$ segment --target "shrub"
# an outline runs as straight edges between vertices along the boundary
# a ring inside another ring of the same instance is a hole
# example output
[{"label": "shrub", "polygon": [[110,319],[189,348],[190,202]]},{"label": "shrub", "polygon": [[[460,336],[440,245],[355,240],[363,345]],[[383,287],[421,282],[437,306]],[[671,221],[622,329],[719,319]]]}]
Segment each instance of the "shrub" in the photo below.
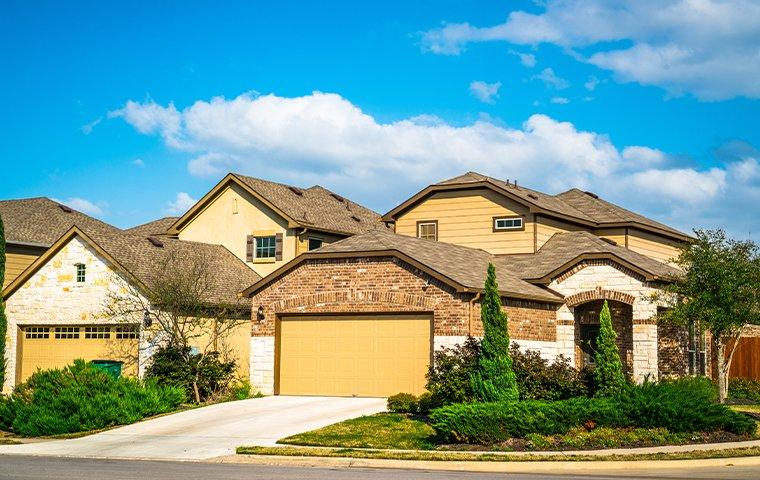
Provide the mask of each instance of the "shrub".
[{"label": "shrub", "polygon": [[597,396],[611,396],[621,392],[626,383],[621,361],[618,347],[616,343],[616,334],[613,328],[611,315],[607,301],[605,299],[600,315],[600,328],[597,340],[595,356],[596,367],[594,370],[594,377],[597,388],[596,393]]},{"label": "shrub", "polygon": [[484,332],[478,364],[478,368],[471,378],[473,394],[481,401],[513,401],[518,399],[518,390],[509,350],[508,318],[502,307],[501,299],[496,278],[495,267],[489,263],[484,289],[484,296],[481,308],[481,316]]},{"label": "shrub", "polygon": [[443,406],[433,394],[429,392],[423,392],[417,399],[418,404],[417,413],[421,414],[426,415],[431,411],[436,408]]},{"label": "shrub", "polygon": [[[235,365],[234,361],[225,362],[221,361],[217,352],[190,354],[190,347],[181,348],[170,346],[166,346],[159,349],[152,357],[152,363],[146,371],[145,378],[157,380],[160,384],[177,386],[184,390],[188,398],[195,398],[199,401],[205,401],[215,395],[226,392],[234,375]],[[197,387],[198,398],[196,398],[196,385]]]},{"label": "shrub", "polygon": [[466,403],[474,400],[474,395],[472,390],[471,377],[478,367],[478,359],[480,351],[480,341],[469,336],[463,344],[444,348],[435,351],[433,361],[426,376],[427,380],[426,389],[431,393],[435,404],[439,406],[457,403]]},{"label": "shrub", "polygon": [[398,413],[418,413],[418,400],[413,394],[407,393],[399,393],[388,398],[387,407],[389,412]]},{"label": "shrub", "polygon": [[733,399],[740,399],[749,400],[757,402],[760,402],[760,380],[744,378],[731,378],[729,381],[729,397]]},{"label": "shrub", "polygon": [[14,432],[23,436],[37,436],[86,431],[133,423],[146,417],[175,410],[185,399],[184,392],[179,388],[159,385],[153,381],[142,382],[133,378],[116,378],[82,360],[76,360],[73,364],[62,369],[39,371],[35,373],[25,382],[17,386],[2,408],[2,423],[11,426]]},{"label": "shrub", "polygon": [[511,355],[521,400],[558,400],[584,396],[588,394],[584,376],[572,366],[567,358],[560,356],[551,364],[540,356],[540,352],[533,350],[521,351],[516,343],[511,345]]},{"label": "shrub", "polygon": [[505,403],[456,404],[440,408],[431,413],[433,427],[442,439],[451,441],[490,444],[532,434],[552,435],[566,433],[571,429],[587,424],[602,427],[623,427],[664,428],[672,432],[713,431],[724,430],[739,434],[752,434],[756,428],[754,420],[723,405],[714,403],[715,391],[708,379],[684,379],[677,381],[626,387],[624,392],[617,396],[608,398],[577,398],[552,402],[544,401],[528,401]]}]

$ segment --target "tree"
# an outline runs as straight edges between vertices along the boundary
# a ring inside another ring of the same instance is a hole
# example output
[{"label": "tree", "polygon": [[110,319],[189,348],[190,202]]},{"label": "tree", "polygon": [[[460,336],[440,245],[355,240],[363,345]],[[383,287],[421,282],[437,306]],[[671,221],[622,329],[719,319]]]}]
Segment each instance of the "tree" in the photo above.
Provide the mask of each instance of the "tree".
[{"label": "tree", "polygon": [[600,315],[600,328],[596,343],[596,350],[594,356],[596,365],[593,374],[597,389],[596,396],[611,396],[620,392],[625,385],[626,381],[623,372],[623,368],[616,340],[617,336],[613,328],[611,313],[607,302],[605,299]]},{"label": "tree", "polygon": [[496,278],[496,271],[493,265],[489,264],[485,283],[484,294],[481,309],[481,317],[484,329],[484,337],[481,344],[481,350],[478,362],[478,369],[471,377],[472,389],[476,398],[481,401],[517,401],[519,396],[516,379],[509,350],[508,319],[502,308],[501,299]]},{"label": "tree", "polygon": [[222,364],[230,364],[232,350],[227,340],[234,329],[250,323],[250,307],[241,303],[230,303],[216,299],[213,292],[217,289],[209,262],[201,255],[186,255],[169,254],[156,269],[149,286],[138,285],[114,274],[115,288],[111,288],[103,312],[104,317],[131,324],[143,322],[143,339],[148,345],[157,346],[163,351],[169,352],[165,356],[177,356],[184,363],[182,375],[191,374],[192,395],[199,404],[207,395],[203,385],[217,385],[225,388],[232,378],[232,369],[226,383],[218,379],[202,378],[212,371],[227,370]]},{"label": "tree", "polygon": [[728,238],[722,230],[695,230],[696,239],[682,247],[675,263],[683,270],[683,274],[664,287],[665,295],[659,295],[671,306],[661,316],[662,321],[683,325],[693,325],[711,334],[717,355],[717,364],[719,399],[722,404],[727,397],[728,379],[732,358],[745,326],[760,324],[760,257],[757,244],[750,240],[741,241]]},{"label": "tree", "polygon": [[[4,384],[6,371],[5,351],[6,347],[7,324],[7,320],[5,312],[4,298],[0,298],[0,392]],[[0,216],[0,292],[4,284],[5,276],[6,250],[6,246],[3,221],[2,220],[2,216]]]}]

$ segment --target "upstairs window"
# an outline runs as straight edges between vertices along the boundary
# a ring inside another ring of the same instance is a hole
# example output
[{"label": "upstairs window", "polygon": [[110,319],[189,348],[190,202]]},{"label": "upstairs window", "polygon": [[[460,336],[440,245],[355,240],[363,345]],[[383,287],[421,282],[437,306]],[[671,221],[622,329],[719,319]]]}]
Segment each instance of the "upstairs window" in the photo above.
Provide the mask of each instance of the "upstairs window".
[{"label": "upstairs window", "polygon": [[84,264],[78,263],[80,264],[76,264],[76,282],[80,283],[84,283],[86,280],[86,265]]},{"label": "upstairs window", "polygon": [[323,240],[318,238],[308,238],[308,249],[309,251],[314,250],[320,248],[323,244]]},{"label": "upstairs window", "polygon": [[263,237],[255,237],[255,258],[275,258],[276,252],[276,236],[267,236]]},{"label": "upstairs window", "polygon": [[493,231],[516,230],[522,230],[524,226],[522,217],[495,217],[493,220]]},{"label": "upstairs window", "polygon": [[431,240],[437,240],[437,221],[422,221],[417,223],[417,237],[419,238]]}]

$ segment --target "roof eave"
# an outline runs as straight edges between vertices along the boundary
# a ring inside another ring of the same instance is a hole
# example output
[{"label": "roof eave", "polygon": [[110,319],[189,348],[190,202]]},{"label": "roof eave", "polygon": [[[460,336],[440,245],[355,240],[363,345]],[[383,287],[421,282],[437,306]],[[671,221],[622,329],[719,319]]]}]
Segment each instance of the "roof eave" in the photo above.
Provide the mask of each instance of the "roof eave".
[{"label": "roof eave", "polygon": [[646,281],[650,281],[659,280],[663,278],[644,269],[612,253],[603,253],[587,253],[581,254],[568,261],[541,277],[531,278],[524,278],[523,280],[530,283],[547,285],[551,283],[560,273],[566,271],[581,261],[585,260],[602,259],[610,259],[623,266],[630,269],[644,277]]}]

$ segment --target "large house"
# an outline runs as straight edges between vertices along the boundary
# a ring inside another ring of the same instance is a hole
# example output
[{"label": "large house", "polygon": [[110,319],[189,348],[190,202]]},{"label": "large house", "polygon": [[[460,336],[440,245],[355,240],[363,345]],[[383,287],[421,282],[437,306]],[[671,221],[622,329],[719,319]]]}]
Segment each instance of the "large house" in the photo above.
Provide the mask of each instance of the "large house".
[{"label": "large house", "polygon": [[[236,341],[249,367],[250,382],[264,393],[322,395],[384,396],[402,391],[421,393],[434,349],[461,343],[468,335],[482,335],[479,308],[488,263],[495,266],[513,341],[550,359],[563,355],[580,368],[590,362],[602,301],[609,301],[626,370],[635,380],[710,371],[709,348],[701,338],[655,322],[659,306],[650,295],[680,272],[669,263],[688,235],[610,203],[592,193],[574,189],[552,196],[516,184],[471,172],[424,188],[382,216],[322,187],[301,188],[230,173],[180,218],[166,218],[123,231],[97,221],[46,199],[20,209],[13,201],[0,203],[10,242],[38,245],[29,266],[19,265],[3,291],[11,326],[6,358],[14,375],[5,383],[8,389],[36,368],[50,366],[80,356],[80,346],[63,335],[69,327],[86,334],[95,324],[91,314],[111,284],[95,276],[88,286],[76,285],[77,264],[89,262],[122,274],[128,281],[149,284],[155,256],[174,248],[218,258],[220,299],[235,297],[250,303],[250,326]],[[39,231],[21,235],[38,224],[61,225],[44,236]],[[49,333],[44,348],[35,346],[39,333]],[[55,220],[63,212],[71,222]]]}]

